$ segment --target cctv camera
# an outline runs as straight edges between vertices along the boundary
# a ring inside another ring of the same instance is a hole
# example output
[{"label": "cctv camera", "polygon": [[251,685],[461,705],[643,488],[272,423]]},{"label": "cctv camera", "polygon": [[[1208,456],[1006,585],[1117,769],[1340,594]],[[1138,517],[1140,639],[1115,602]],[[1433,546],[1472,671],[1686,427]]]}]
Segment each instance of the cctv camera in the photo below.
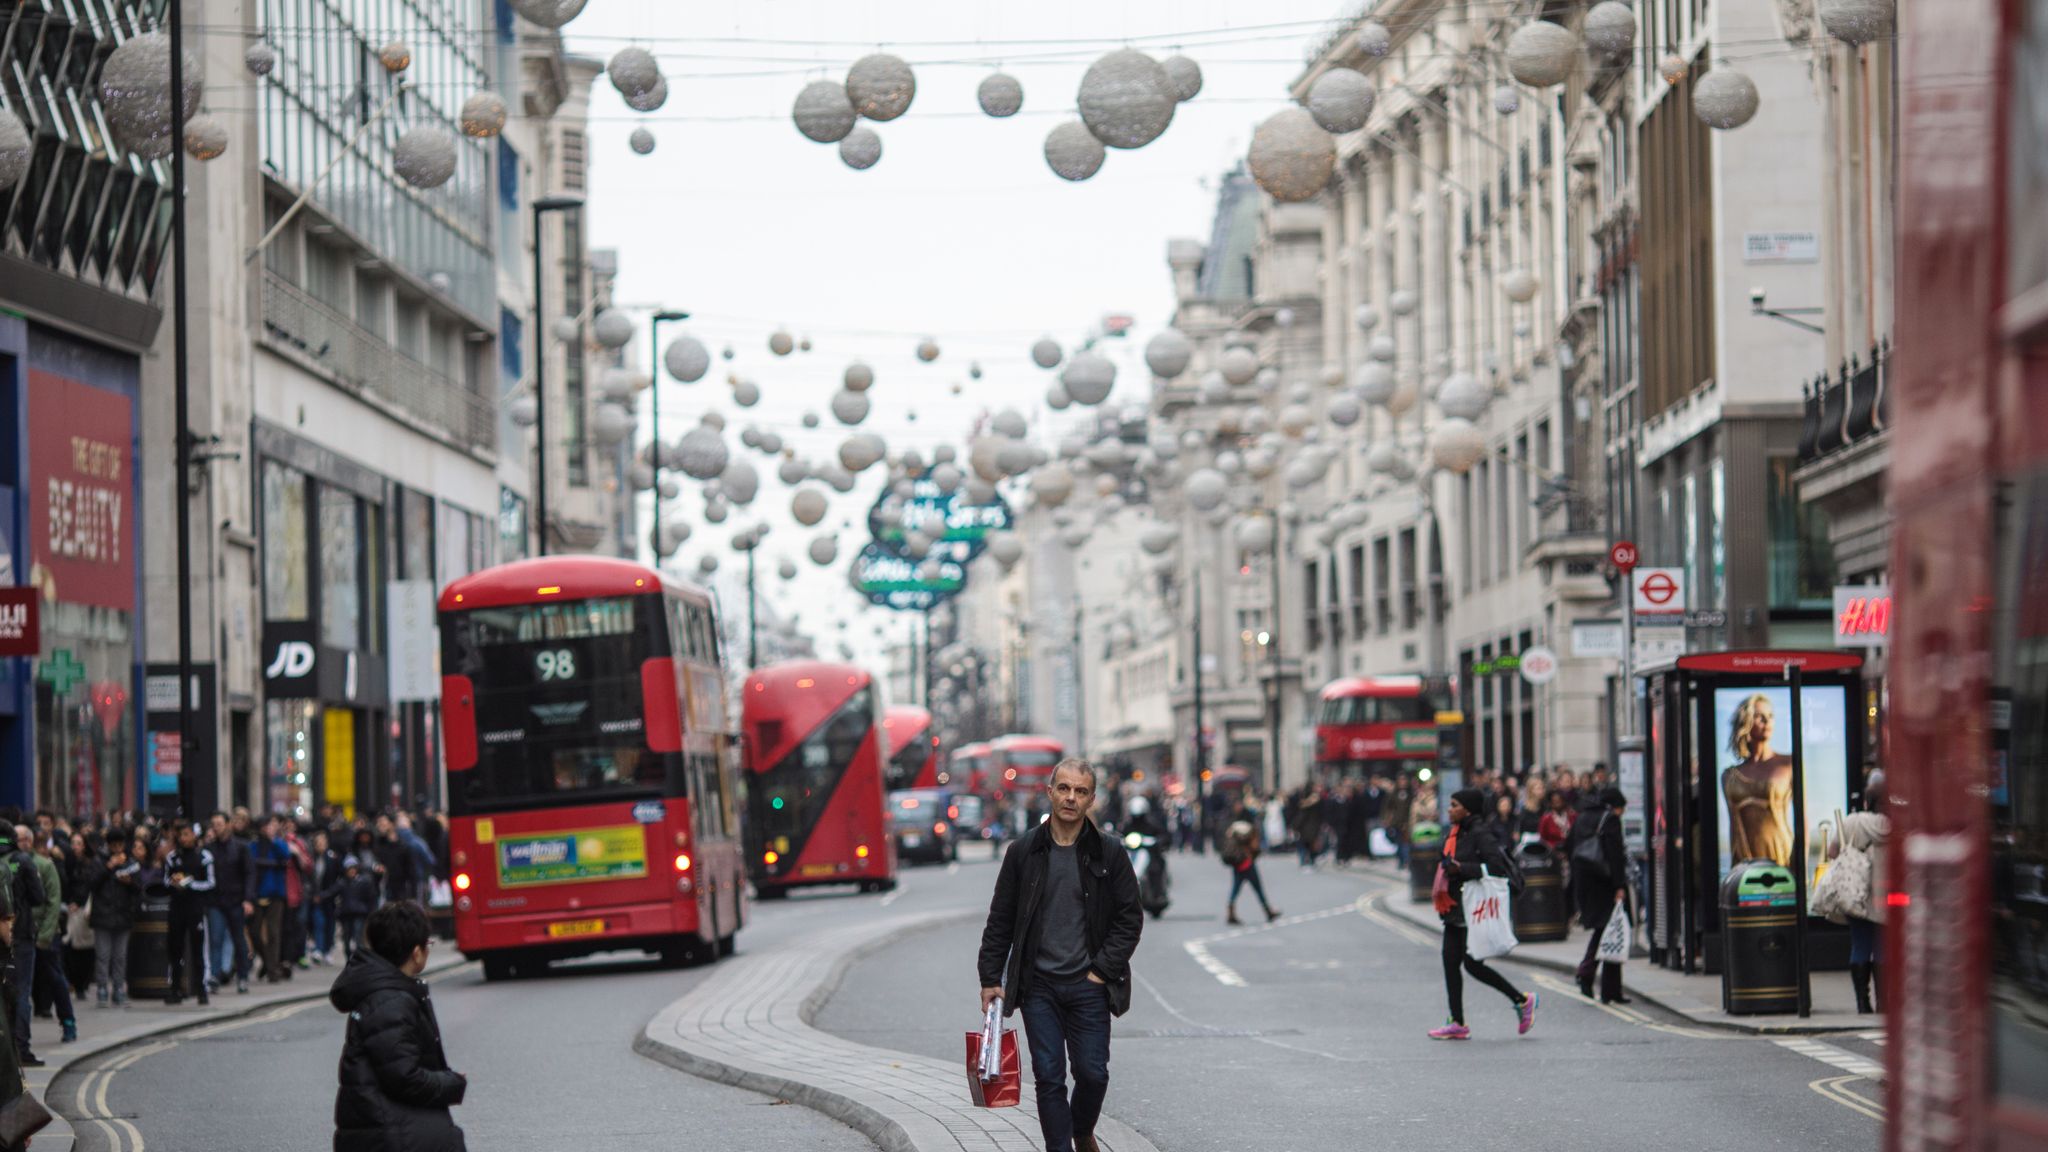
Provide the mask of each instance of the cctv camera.
[{"label": "cctv camera", "polygon": [[1753,310],[1761,311],[1765,305],[1766,294],[1762,287],[1751,288],[1750,295]]}]

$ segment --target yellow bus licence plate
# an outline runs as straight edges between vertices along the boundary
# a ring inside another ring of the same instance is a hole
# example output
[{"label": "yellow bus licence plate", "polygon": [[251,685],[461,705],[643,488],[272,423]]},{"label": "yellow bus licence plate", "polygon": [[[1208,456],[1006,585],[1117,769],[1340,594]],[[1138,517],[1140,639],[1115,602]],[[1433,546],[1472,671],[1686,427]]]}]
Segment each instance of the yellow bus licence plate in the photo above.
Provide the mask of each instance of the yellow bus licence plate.
[{"label": "yellow bus licence plate", "polygon": [[808,877],[812,876],[831,875],[836,871],[832,864],[812,864],[804,866],[801,870],[801,875]]},{"label": "yellow bus licence plate", "polygon": [[601,919],[589,919],[554,923],[548,926],[548,936],[558,938],[602,934],[607,924]]}]

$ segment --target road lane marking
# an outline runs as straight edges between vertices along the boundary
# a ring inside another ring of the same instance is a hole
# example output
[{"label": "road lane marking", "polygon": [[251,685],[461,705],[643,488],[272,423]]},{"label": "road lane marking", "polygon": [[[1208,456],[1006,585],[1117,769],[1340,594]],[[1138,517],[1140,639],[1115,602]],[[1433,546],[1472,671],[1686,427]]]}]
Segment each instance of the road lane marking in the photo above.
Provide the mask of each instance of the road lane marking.
[{"label": "road lane marking", "polygon": [[1201,967],[1220,982],[1230,987],[1244,987],[1248,986],[1244,978],[1233,969],[1212,955],[1202,942],[1191,940],[1183,943],[1184,950]]},{"label": "road lane marking", "polygon": [[1241,926],[1221,933],[1184,941],[1183,948],[1194,961],[1222,984],[1231,987],[1248,987],[1248,981],[1234,969],[1213,955],[1207,945],[1228,941],[1275,930],[1349,914],[1360,910],[1364,902],[1362,898],[1347,904],[1310,913],[1284,917],[1261,924]]},{"label": "road lane marking", "polygon": [[958,873],[960,866],[957,861],[952,861],[947,864],[945,870],[948,875],[953,875]]},{"label": "road lane marking", "polygon": [[1809,1088],[1824,1098],[1877,1122],[1882,1123],[1886,1121],[1886,1109],[1847,1090],[1846,1085],[1863,1077],[1851,1075],[1816,1080],[1809,1084]]},{"label": "road lane marking", "polygon": [[1774,1042],[1779,1046],[1804,1055],[1857,1077],[1875,1080],[1883,1076],[1884,1068],[1872,1060],[1827,1043],[1806,1037],[1777,1038]]},{"label": "road lane marking", "polygon": [[900,886],[892,890],[881,898],[879,902],[879,906],[886,907],[890,905],[903,894],[904,889]]}]

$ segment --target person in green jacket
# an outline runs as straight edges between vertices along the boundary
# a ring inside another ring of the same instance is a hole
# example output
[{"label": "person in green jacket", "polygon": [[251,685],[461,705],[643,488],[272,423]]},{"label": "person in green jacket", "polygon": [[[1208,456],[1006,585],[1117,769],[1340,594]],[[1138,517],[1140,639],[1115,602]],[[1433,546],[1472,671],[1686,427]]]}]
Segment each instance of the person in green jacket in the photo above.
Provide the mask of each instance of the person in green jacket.
[{"label": "person in green jacket", "polygon": [[[12,1042],[0,1042],[0,1109],[28,1091],[15,1046]],[[12,966],[13,916],[13,893],[11,884],[0,882],[0,971]],[[0,994],[0,1032],[11,1036],[11,1019],[18,1007],[8,997]]]},{"label": "person in green jacket", "polygon": [[[53,895],[34,910],[36,959],[34,982],[49,992],[55,1012],[62,1025],[62,1043],[72,1043],[78,1039],[74,1009],[57,939],[62,926],[64,911],[61,901]],[[55,894],[62,891],[62,876],[47,844],[37,845],[34,828],[21,824],[16,829],[17,844],[31,855],[45,893]]]}]

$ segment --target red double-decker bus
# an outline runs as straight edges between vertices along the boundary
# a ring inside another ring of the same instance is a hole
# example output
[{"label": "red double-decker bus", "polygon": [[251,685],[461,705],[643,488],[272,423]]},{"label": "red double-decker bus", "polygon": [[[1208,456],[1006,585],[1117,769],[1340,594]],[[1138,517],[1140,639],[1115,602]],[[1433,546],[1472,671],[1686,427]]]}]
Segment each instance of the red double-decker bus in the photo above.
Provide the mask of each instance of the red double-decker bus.
[{"label": "red double-decker bus", "polygon": [[1897,219],[1895,333],[1890,380],[1891,629],[1884,757],[1892,831],[1884,855],[1888,906],[1879,976],[1888,1013],[1885,1148],[1894,1152],[2013,1152],[2048,1149],[2048,683],[2048,119],[2043,118],[2048,9],[2005,0],[1899,5],[1896,44]]},{"label": "red double-decker bus", "polygon": [[1407,675],[1337,679],[1322,689],[1316,725],[1316,758],[1319,769],[1349,777],[1391,776],[1420,769],[1434,760],[1438,750],[1438,731],[1435,721],[1438,702],[1424,677]]},{"label": "red double-decker bus", "polygon": [[440,596],[443,738],[448,775],[457,946],[495,980],[557,959],[622,948],[656,952],[669,962],[729,952],[746,913],[738,817],[739,784],[727,727],[715,605],[708,593],[624,560],[585,556],[521,560],[462,577]]},{"label": "red double-decker bus", "polygon": [[1029,734],[1009,734],[991,741],[987,779],[991,791],[1031,794],[1042,793],[1049,782],[1054,767],[1064,756],[1064,745],[1053,737]]},{"label": "red double-decker bus", "polygon": [[974,743],[962,746],[952,753],[947,771],[942,777],[941,783],[950,783],[957,789],[985,796],[993,794],[989,784],[988,772],[991,749],[988,743]]},{"label": "red double-decker bus", "polygon": [[855,883],[864,891],[894,888],[897,869],[884,786],[884,732],[877,688],[866,670],[844,664],[797,660],[759,670],[748,676],[742,695],[742,729],[748,784],[747,865],[758,897],[780,897],[801,886]]},{"label": "red double-decker bus", "polygon": [[885,767],[885,784],[888,791],[935,788],[942,784],[937,736],[932,729],[932,717],[926,709],[914,706],[891,705],[885,709],[883,723],[887,741],[887,763]]}]

